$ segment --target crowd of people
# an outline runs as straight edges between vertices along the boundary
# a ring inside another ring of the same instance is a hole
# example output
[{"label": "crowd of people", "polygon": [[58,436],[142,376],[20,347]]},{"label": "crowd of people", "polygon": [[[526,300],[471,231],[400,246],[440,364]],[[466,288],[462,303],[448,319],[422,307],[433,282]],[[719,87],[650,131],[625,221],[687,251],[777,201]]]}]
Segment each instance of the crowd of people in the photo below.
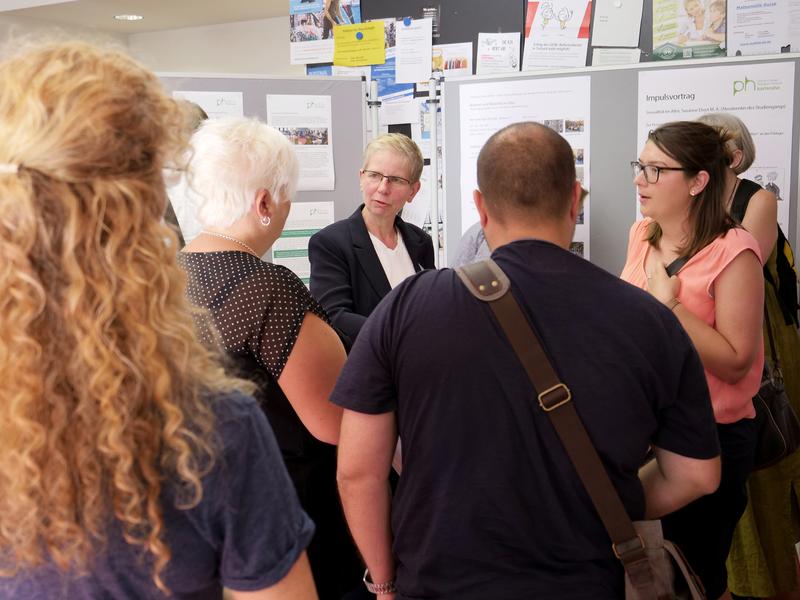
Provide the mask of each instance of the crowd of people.
[{"label": "crowd of people", "polygon": [[[417,144],[401,134],[380,135],[367,145],[358,175],[363,203],[352,215],[320,231],[310,240],[311,290],[289,269],[262,260],[284,227],[298,183],[298,162],[284,134],[253,118],[201,119],[193,106],[166,94],[154,74],[118,51],[71,42],[26,49],[0,63],[0,368],[5,384],[0,410],[0,598],[146,598],[299,600],[420,599],[623,598],[624,566],[531,381],[488,304],[472,295],[456,269],[435,269],[431,236],[400,217],[419,190],[423,161]],[[775,337],[790,397],[800,402],[800,341],[791,249],[777,226],[777,197],[740,176],[756,157],[754,143],[742,121],[724,113],[658,126],[631,165],[643,219],[632,224],[622,276],[610,273],[568,251],[586,194],[576,177],[574,152],[561,135],[540,123],[515,123],[493,134],[479,153],[474,201],[479,217],[458,259],[462,265],[489,257],[542,344],[626,511],[632,520],[661,519],[665,537],[679,544],[711,598],[791,596],[798,588],[794,540],[800,461],[797,454],[752,475],[756,438],[754,402],[765,362],[764,335]],[[175,225],[190,209],[196,228],[183,244]],[[182,192],[168,194],[178,172]]]}]

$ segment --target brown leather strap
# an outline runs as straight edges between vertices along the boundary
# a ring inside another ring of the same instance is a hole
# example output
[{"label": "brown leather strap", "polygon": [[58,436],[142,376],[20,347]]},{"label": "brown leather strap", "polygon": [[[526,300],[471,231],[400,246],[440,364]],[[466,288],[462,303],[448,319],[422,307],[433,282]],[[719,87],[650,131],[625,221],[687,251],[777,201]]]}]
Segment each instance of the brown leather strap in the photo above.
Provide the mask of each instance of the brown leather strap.
[{"label": "brown leather strap", "polygon": [[[631,581],[638,589],[649,589],[653,584],[653,575],[646,556],[643,542],[637,533],[573,404],[568,387],[560,381],[534,328],[525,316],[510,290],[510,282],[492,258],[456,269],[458,275],[476,297],[488,303],[524,368],[538,396],[538,404],[547,414],[610,536],[614,552],[621,561]],[[491,299],[487,299],[486,290],[492,290]],[[498,272],[504,275],[502,279],[498,277]]]}]

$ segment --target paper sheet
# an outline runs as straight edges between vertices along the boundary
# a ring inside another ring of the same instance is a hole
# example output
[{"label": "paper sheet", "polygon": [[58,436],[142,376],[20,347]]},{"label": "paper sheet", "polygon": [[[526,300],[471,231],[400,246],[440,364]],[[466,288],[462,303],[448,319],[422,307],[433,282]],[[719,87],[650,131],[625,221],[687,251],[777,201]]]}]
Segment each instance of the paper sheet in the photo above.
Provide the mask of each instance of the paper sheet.
[{"label": "paper sheet", "polygon": [[413,19],[407,18],[396,23],[396,82],[401,83],[414,83],[430,79],[431,73],[432,51],[432,19]]},{"label": "paper sheet", "polygon": [[385,63],[384,28],[382,21],[370,21],[372,22],[350,25],[335,26],[335,44],[333,62],[335,66],[347,66],[352,67]]},{"label": "paper sheet", "polygon": [[626,64],[635,64],[640,62],[641,52],[639,48],[594,48],[592,56],[592,66],[600,66]]},{"label": "paper sheet", "polygon": [[519,70],[519,53],[520,35],[518,31],[510,33],[478,33],[478,40],[476,73],[480,75],[487,74],[515,72]]},{"label": "paper sheet", "polygon": [[298,190],[334,190],[335,182],[332,143],[331,97],[324,95],[266,95],[267,111],[267,123],[282,132],[293,145],[300,165]]},{"label": "paper sheet", "polygon": [[522,68],[523,71],[557,68],[584,67],[586,63],[591,17],[592,0],[561,0],[557,3],[549,1],[528,1],[528,19],[531,26],[527,27]]},{"label": "paper sheet", "polygon": [[790,38],[788,25],[789,9],[787,2],[760,2],[756,3],[751,0],[728,0],[728,55],[755,55],[779,53],[782,46],[790,43]]},{"label": "paper sheet", "polygon": [[594,0],[594,19],[592,33],[592,46],[601,46],[637,47],[639,43],[641,22],[643,9],[643,0]]}]

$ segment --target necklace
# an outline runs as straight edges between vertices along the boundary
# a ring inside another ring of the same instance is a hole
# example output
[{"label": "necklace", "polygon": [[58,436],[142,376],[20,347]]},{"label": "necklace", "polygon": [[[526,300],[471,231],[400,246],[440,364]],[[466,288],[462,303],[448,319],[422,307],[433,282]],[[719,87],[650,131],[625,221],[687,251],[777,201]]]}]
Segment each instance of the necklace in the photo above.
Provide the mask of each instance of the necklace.
[{"label": "necklace", "polygon": [[259,256],[251,247],[244,242],[232,236],[211,231],[207,230],[202,230],[201,233],[231,241],[238,244],[243,247],[255,256]]}]

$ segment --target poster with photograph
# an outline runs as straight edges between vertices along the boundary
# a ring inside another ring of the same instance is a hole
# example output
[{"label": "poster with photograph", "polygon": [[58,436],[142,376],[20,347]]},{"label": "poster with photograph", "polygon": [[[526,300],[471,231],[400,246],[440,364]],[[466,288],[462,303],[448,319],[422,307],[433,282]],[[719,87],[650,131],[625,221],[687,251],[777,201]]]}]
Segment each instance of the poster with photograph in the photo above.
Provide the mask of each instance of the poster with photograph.
[{"label": "poster with photograph", "polygon": [[522,67],[522,71],[579,67],[585,66],[590,32],[592,0],[580,0],[528,1],[524,51]]},{"label": "poster with photograph", "polygon": [[334,222],[334,204],[331,200],[326,202],[294,202],[291,207],[290,212],[280,236],[272,246],[272,263],[284,265],[291,270],[308,286],[310,282],[310,264],[308,256],[308,246],[310,237],[320,230]]},{"label": "poster with photograph", "polygon": [[[575,160],[576,176],[586,190],[590,189],[590,143],[590,76],[581,76],[500,82],[487,82],[463,85],[459,96],[461,141],[460,167],[461,205],[461,234],[479,219],[473,202],[472,191],[477,188],[476,167],[478,154],[489,137],[503,127],[521,121],[536,121],[552,129],[564,137],[572,147]],[[574,238],[575,250],[588,259],[590,252],[590,201],[588,198],[578,219]]]},{"label": "poster with photograph", "polygon": [[[726,112],[741,118],[748,128],[756,145],[756,155],[753,166],[740,176],[754,181],[771,190],[778,198],[778,220],[784,231],[790,231],[789,224],[790,200],[789,196],[792,148],[791,141],[794,108],[793,101],[795,71],[793,62],[721,66],[710,69],[697,68],[687,69],[648,70],[639,73],[638,99],[638,153],[644,145],[649,131],[666,122],[677,120],[691,120],[709,112]],[[640,218],[637,199],[636,216]]]},{"label": "poster with photograph", "polygon": [[335,181],[332,142],[331,96],[322,95],[266,95],[267,111],[267,123],[281,132],[292,144],[298,159],[300,168],[298,190],[334,190]]},{"label": "poster with photograph", "polygon": [[667,60],[726,56],[726,32],[727,28],[726,9],[726,0],[653,0],[653,60]]},{"label": "poster with photograph", "polygon": [[334,25],[361,23],[360,0],[289,0],[290,48],[290,64],[324,63],[333,61],[334,47]]}]

